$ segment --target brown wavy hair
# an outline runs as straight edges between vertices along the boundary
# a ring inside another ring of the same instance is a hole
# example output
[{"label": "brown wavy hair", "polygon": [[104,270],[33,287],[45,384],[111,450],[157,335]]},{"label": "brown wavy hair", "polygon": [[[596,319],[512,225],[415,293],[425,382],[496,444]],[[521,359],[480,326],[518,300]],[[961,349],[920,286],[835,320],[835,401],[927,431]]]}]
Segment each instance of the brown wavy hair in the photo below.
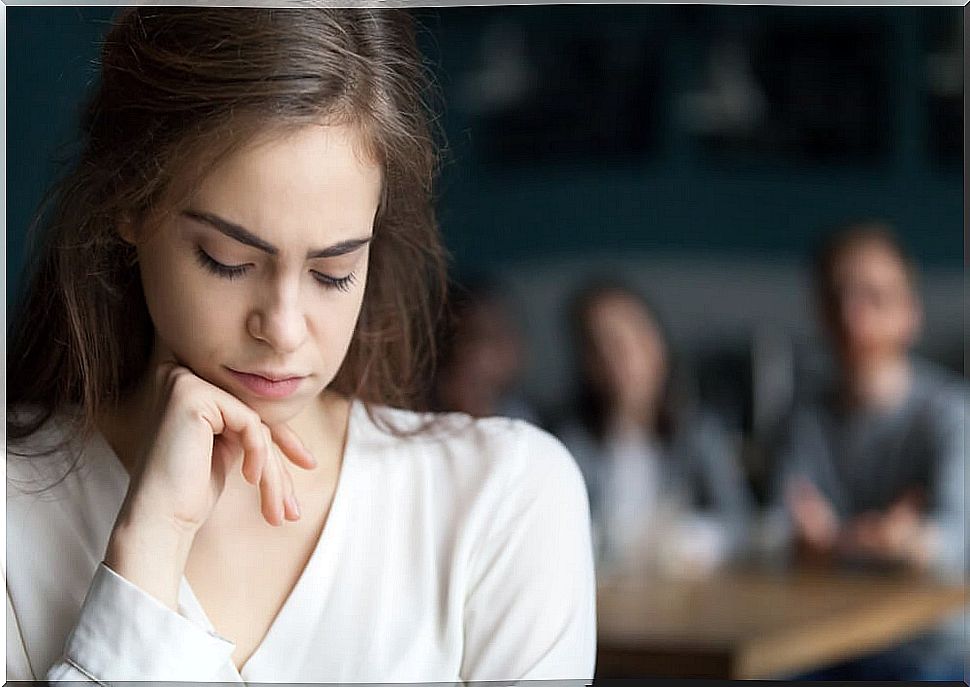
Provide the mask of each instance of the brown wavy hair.
[{"label": "brown wavy hair", "polygon": [[433,207],[433,184],[438,168],[439,131],[434,128],[432,82],[417,46],[417,26],[407,11],[382,9],[295,9],[144,7],[120,11],[104,40],[100,56],[100,82],[84,109],[78,162],[48,196],[36,218],[26,292],[13,321],[8,348],[8,439],[30,437],[56,412],[71,408],[82,437],[90,435],[102,410],[126,396],[146,371],[154,335],[132,247],[119,237],[119,221],[149,224],[172,209],[215,164],[259,135],[284,132],[320,121],[353,125],[365,135],[367,153],[383,167],[383,193],[375,220],[368,279],[361,312],[348,353],[330,388],[363,401],[373,418],[373,404],[420,409],[434,362],[434,326],[443,306],[448,272]]}]

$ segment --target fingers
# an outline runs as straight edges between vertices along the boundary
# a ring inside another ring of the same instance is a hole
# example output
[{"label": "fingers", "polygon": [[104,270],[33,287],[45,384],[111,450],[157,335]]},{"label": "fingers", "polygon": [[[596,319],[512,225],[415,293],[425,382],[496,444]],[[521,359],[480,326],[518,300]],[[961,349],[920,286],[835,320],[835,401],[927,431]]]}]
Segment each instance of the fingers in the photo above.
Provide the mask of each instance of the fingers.
[{"label": "fingers", "polygon": [[287,520],[294,521],[298,520],[300,516],[299,506],[292,478],[285,463],[280,461],[280,471],[283,476],[286,496],[284,500],[284,514]]},{"label": "fingers", "polygon": [[255,412],[241,412],[237,415],[230,414],[225,416],[226,420],[226,428],[237,435],[243,448],[243,459],[242,472],[245,479],[253,485],[259,484],[266,465],[270,458],[270,444],[267,439],[264,427]]},{"label": "fingers", "polygon": [[221,435],[214,438],[212,454],[212,474],[215,479],[218,486],[218,493],[221,493],[224,488],[227,475],[233,464],[235,458],[238,454],[239,448],[238,444],[228,435]]},{"label": "fingers", "polygon": [[171,394],[183,398],[180,404],[194,419],[206,422],[217,439],[214,460],[223,460],[242,454],[241,472],[245,480],[259,489],[261,514],[271,525],[278,526],[286,521],[299,519],[299,507],[295,498],[293,481],[285,464],[290,462],[305,469],[317,467],[317,462],[294,432],[283,423],[271,428],[263,422],[258,413],[228,392],[196,376],[191,370],[180,365],[174,360],[165,360],[158,366],[156,380],[167,385]]},{"label": "fingers", "polygon": [[296,498],[294,485],[286,465],[286,461],[281,451],[274,446],[269,428],[264,425],[263,430],[266,442],[269,448],[269,458],[263,471],[259,486],[260,490],[261,510],[265,518],[271,525],[278,526],[283,524],[286,520],[295,521],[300,518],[299,506]]},{"label": "fingers", "polygon": [[260,485],[266,466],[270,459],[271,446],[266,437],[262,425],[255,422],[251,425],[247,425],[245,431],[245,450],[243,466],[243,474],[252,485]]},{"label": "fingers", "polygon": [[284,425],[275,426],[275,432],[262,421],[258,414],[230,395],[226,394],[219,404],[224,427],[224,433],[238,437],[243,449],[242,473],[245,479],[259,489],[261,513],[268,523],[274,526],[282,525],[286,520],[294,521],[299,519],[299,507],[295,498],[292,479],[285,465],[288,458],[301,467],[310,468],[315,467],[316,461],[306,449],[294,432]]},{"label": "fingers", "polygon": [[270,458],[265,465],[259,484],[261,511],[267,522],[274,526],[278,526],[284,522],[284,513],[283,502],[284,496],[282,481],[278,468],[278,460]]},{"label": "fingers", "polygon": [[255,486],[261,483],[267,464],[271,461],[272,449],[272,441],[268,429],[256,412],[230,394],[214,386],[209,386],[214,407],[202,413],[210,423],[214,434],[234,437],[243,448],[242,474],[247,481]]},{"label": "fingers", "polygon": [[291,462],[300,467],[307,469],[314,469],[318,463],[316,459],[305,447],[294,431],[284,424],[278,424],[270,427],[273,440]]}]

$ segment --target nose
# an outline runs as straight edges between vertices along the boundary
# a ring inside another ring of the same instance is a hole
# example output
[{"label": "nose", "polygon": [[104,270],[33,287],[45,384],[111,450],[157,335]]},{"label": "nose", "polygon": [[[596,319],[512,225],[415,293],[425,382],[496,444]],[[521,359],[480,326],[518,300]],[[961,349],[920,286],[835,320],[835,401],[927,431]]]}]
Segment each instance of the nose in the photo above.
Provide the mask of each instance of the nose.
[{"label": "nose", "polygon": [[275,286],[266,290],[264,297],[252,310],[247,320],[247,330],[254,338],[265,343],[280,353],[290,353],[298,349],[306,339],[307,333],[306,315],[300,300],[299,287],[295,280],[280,280]]}]

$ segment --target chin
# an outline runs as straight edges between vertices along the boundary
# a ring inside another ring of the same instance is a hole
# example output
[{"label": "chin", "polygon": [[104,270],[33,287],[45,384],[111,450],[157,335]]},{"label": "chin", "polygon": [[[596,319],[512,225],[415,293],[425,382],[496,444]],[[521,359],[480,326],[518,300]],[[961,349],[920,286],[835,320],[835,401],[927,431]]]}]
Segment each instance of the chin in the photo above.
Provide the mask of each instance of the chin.
[{"label": "chin", "polygon": [[269,425],[288,422],[300,414],[309,404],[312,399],[301,395],[300,397],[280,400],[273,400],[253,398],[239,398],[243,403],[255,410],[265,424]]}]

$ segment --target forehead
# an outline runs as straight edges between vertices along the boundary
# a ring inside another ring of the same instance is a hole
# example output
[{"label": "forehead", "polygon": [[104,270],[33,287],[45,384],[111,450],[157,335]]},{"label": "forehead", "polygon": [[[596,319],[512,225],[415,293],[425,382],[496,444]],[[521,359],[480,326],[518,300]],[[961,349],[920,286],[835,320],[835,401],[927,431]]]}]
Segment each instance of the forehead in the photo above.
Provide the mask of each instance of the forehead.
[{"label": "forehead", "polygon": [[881,283],[908,284],[909,278],[905,263],[893,248],[878,240],[866,240],[852,243],[843,248],[835,257],[833,264],[833,275],[838,282],[849,280],[858,280],[877,281]]},{"label": "forehead", "polygon": [[288,239],[306,238],[312,241],[349,238],[368,234],[380,199],[382,178],[380,165],[365,154],[366,149],[361,133],[348,125],[306,125],[298,129],[261,136],[229,155],[204,176],[189,197],[188,203],[197,209],[208,211],[240,224],[262,237],[284,245]]},{"label": "forehead", "polygon": [[589,305],[586,311],[587,325],[595,328],[604,327],[608,330],[639,328],[652,331],[657,328],[652,316],[638,299],[631,295],[619,292],[609,292],[597,296]]}]

